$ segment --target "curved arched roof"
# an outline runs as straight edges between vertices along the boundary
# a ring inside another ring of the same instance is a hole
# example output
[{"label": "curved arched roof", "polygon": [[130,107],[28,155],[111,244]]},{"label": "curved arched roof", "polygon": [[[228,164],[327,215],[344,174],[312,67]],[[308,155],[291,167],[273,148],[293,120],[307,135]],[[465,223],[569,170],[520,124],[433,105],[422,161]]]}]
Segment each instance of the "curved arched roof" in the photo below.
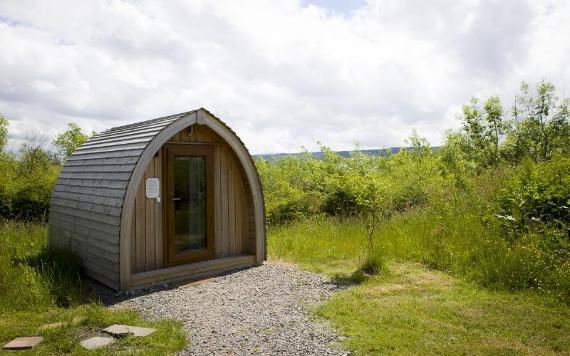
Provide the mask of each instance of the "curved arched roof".
[{"label": "curved arched roof", "polygon": [[[71,247],[79,253],[87,270],[101,279],[122,289],[127,289],[130,272],[130,241],[128,237],[130,233],[133,201],[146,166],[164,143],[181,130],[196,123],[208,126],[225,140],[234,151],[244,169],[252,190],[257,234],[257,240],[264,239],[264,217],[261,185],[252,159],[244,144],[234,132],[220,120],[203,108],[178,114],[112,128],[92,137],[75,151],[66,161],[54,189],[51,200],[50,215],[50,239],[57,245],[71,244]],[[265,251],[258,251],[257,262],[263,261]],[[102,266],[101,257],[106,262]]]}]

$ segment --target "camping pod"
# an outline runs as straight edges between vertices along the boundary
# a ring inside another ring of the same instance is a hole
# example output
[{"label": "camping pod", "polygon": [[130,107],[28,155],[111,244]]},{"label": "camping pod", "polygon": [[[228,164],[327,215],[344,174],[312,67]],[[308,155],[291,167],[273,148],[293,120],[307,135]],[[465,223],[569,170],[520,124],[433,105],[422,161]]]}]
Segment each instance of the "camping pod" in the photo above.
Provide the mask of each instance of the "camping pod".
[{"label": "camping pod", "polygon": [[95,135],[68,157],[59,176],[51,198],[49,221],[49,240],[51,245],[72,250],[80,257],[86,275],[116,290],[124,290],[176,280],[195,278],[260,264],[265,260],[265,220],[262,191],[259,178],[252,158],[241,140],[227,125],[204,109],[192,111],[113,128]]}]

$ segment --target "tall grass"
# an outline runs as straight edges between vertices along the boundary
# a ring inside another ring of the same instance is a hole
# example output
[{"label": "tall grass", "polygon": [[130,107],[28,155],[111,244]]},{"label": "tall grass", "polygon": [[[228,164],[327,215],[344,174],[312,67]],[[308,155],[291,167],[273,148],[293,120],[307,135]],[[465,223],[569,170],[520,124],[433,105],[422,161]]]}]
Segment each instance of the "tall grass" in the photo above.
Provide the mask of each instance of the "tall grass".
[{"label": "tall grass", "polygon": [[[529,236],[515,242],[510,242],[501,237],[499,227],[483,219],[484,214],[483,207],[474,197],[462,196],[448,202],[443,206],[428,206],[397,214],[382,222],[373,237],[375,248],[379,249],[384,258],[397,261],[418,261],[440,270],[444,270],[489,288],[510,290],[533,289],[553,296],[570,303],[570,263],[564,254],[559,255],[540,245],[541,238]],[[351,274],[365,262],[367,245],[362,223],[356,219],[316,218],[269,229],[269,258],[296,262],[309,269],[331,275]]]},{"label": "tall grass", "polygon": [[0,251],[0,312],[8,310],[29,310],[42,311],[54,306],[65,306],[76,305],[90,299],[86,284],[82,282],[80,273],[81,269],[78,258],[67,252],[48,248],[47,243],[47,227],[43,224],[39,223],[8,221],[0,221],[0,243],[2,247]]},{"label": "tall grass", "polygon": [[352,219],[316,218],[293,223],[271,227],[268,232],[268,252],[271,259],[291,261],[298,263],[302,266],[317,272],[330,273],[347,273],[352,272],[363,256],[366,244],[365,238],[357,221]]}]

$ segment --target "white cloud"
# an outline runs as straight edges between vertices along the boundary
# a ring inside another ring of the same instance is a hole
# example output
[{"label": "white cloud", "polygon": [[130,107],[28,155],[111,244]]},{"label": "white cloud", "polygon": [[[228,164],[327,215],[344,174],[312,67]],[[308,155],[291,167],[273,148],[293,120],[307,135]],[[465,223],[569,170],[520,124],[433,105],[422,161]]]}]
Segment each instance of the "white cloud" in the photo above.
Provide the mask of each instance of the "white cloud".
[{"label": "white cloud", "polygon": [[1,2],[0,7],[0,39],[3,49],[0,59],[0,111],[11,120],[11,142],[14,147],[28,129],[37,128],[50,135],[63,130],[67,122],[73,120],[89,130],[103,130],[111,126],[184,111],[203,106],[217,114],[234,128],[254,153],[297,151],[301,145],[314,149],[318,140],[336,149],[348,149],[357,141],[363,147],[400,145],[413,128],[436,144],[441,143],[445,128],[456,127],[455,112],[473,95],[500,95],[508,106],[520,81],[552,80],[567,97],[570,72],[566,57],[570,50],[570,4],[564,1],[458,1],[381,0],[359,3],[351,0],[351,10],[338,1],[326,8],[327,3],[296,0],[273,2],[259,0],[245,1],[95,1],[89,2],[28,0]]}]

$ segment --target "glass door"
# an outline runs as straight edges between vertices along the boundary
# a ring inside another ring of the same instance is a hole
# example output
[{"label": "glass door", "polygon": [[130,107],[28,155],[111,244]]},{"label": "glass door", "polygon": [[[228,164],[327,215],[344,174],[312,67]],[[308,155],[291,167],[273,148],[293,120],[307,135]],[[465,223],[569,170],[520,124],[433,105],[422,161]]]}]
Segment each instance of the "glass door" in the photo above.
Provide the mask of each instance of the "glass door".
[{"label": "glass door", "polygon": [[168,253],[167,260],[170,265],[212,258],[214,254],[213,223],[213,175],[213,153],[211,148],[206,146],[174,145],[167,145],[167,159],[168,195],[168,207],[166,212],[167,218],[166,239],[168,244],[167,249]]}]

